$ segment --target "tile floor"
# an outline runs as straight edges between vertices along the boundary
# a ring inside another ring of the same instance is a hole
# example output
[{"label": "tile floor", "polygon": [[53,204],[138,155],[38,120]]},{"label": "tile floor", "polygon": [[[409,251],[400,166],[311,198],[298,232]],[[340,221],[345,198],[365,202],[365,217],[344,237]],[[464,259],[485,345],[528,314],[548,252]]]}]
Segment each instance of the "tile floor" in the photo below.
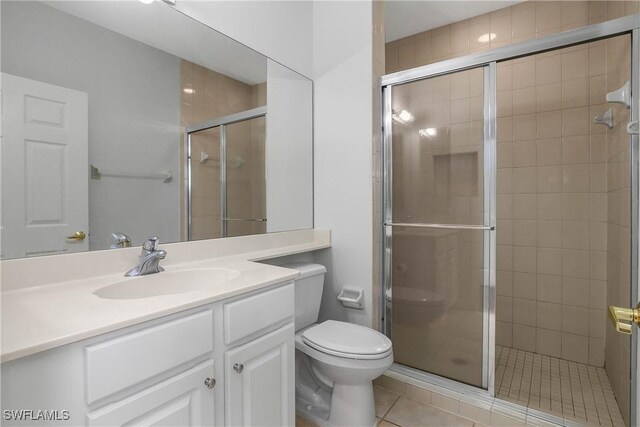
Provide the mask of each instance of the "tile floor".
[{"label": "tile floor", "polygon": [[603,369],[552,357],[504,347],[496,346],[496,390],[497,398],[517,403],[541,411],[590,425],[613,426],[625,426],[606,373]]},{"label": "tile floor", "polygon": [[[414,427],[421,426],[464,427],[480,427],[480,424],[475,424],[470,420],[429,405],[420,403],[414,400],[409,399],[391,390],[375,385],[374,390],[376,409],[376,415],[379,427]],[[315,424],[300,416],[296,416],[296,427],[316,427]]]},{"label": "tile floor", "polygon": [[[451,392],[436,386],[414,381],[404,375],[389,372],[375,381],[374,390],[378,427],[456,426],[480,427],[485,425],[500,426],[601,426],[624,427],[624,422],[604,369],[515,349],[496,347],[496,398],[486,401],[470,395]],[[316,427],[312,422],[297,416],[296,427]],[[556,424],[543,420],[541,412],[551,414]],[[527,413],[521,413],[513,404],[527,406]]]}]

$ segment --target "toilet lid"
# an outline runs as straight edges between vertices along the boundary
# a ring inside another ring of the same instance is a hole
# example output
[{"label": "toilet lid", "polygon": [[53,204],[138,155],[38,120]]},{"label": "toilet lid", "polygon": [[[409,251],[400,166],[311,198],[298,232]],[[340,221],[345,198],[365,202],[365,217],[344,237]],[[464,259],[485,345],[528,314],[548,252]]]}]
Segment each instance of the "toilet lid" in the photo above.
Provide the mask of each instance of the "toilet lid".
[{"label": "toilet lid", "polygon": [[351,323],[329,320],[310,328],[303,332],[302,337],[305,343],[314,348],[325,353],[343,357],[358,358],[380,358],[385,357],[391,352],[392,344],[390,340],[384,335],[379,332],[367,327]]}]

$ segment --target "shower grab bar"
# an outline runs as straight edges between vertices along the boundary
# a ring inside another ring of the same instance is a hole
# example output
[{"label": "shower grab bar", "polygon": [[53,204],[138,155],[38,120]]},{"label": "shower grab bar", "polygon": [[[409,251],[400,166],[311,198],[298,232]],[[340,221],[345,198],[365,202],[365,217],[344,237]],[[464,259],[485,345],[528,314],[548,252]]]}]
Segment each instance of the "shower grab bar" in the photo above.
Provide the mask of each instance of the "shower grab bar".
[{"label": "shower grab bar", "polygon": [[423,228],[446,229],[457,229],[480,230],[485,230],[494,231],[496,226],[467,225],[459,224],[439,224],[417,223],[401,223],[385,222],[383,225],[386,227],[410,227]]}]

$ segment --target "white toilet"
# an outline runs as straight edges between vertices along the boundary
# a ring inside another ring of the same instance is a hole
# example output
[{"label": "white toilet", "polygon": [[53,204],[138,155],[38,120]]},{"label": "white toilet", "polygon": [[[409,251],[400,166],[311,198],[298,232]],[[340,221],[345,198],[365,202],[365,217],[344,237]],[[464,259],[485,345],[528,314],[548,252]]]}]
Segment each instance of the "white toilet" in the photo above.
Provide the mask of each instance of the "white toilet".
[{"label": "white toilet", "polygon": [[372,427],[376,425],[372,380],[384,373],[393,362],[392,343],[386,336],[370,328],[350,323],[330,320],[316,324],[322,296],[325,267],[318,264],[299,263],[286,265],[283,267],[300,270],[300,278],[295,282],[296,372],[296,412],[322,426],[363,426]]}]

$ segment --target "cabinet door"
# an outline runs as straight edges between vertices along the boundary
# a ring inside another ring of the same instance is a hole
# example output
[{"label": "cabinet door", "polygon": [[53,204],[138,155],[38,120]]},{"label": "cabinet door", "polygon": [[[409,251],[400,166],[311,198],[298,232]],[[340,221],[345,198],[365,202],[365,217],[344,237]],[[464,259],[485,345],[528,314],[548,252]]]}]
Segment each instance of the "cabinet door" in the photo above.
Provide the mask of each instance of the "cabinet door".
[{"label": "cabinet door", "polygon": [[106,406],[87,415],[87,425],[94,426],[213,426],[214,420],[214,392],[205,383],[206,378],[213,378],[214,370],[213,361],[209,360],[189,370],[151,387],[121,401]]},{"label": "cabinet door", "polygon": [[271,333],[225,353],[226,406],[226,424],[230,426],[294,426],[295,410],[294,394],[295,390],[294,359],[294,327],[292,323]]}]

